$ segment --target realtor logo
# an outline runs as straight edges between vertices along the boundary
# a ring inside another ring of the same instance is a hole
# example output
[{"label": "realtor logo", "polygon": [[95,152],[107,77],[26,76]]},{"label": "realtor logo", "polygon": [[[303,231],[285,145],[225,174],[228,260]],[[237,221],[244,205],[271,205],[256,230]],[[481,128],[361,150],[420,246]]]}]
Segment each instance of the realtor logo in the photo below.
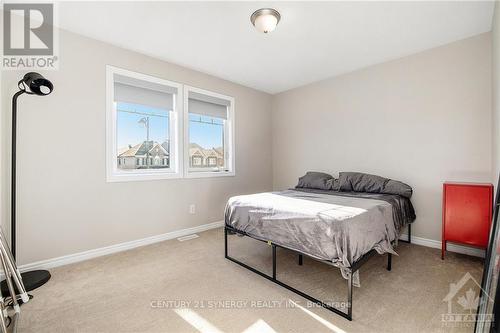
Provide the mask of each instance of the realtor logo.
[{"label": "realtor logo", "polygon": [[3,3],[3,54],[2,65],[3,69],[55,69],[57,58],[55,50],[56,45],[54,23],[54,3]]}]

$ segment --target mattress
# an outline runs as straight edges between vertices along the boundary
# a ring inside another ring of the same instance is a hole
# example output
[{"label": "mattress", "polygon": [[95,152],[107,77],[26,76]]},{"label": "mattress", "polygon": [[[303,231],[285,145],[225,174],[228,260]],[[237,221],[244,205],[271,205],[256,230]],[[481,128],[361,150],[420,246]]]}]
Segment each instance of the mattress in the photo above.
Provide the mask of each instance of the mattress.
[{"label": "mattress", "polygon": [[[229,199],[225,213],[225,224],[245,233],[254,238],[272,242],[283,247],[302,252],[317,259],[329,261],[335,266],[340,268],[344,277],[348,277],[350,267],[365,254],[375,249],[379,254],[388,253],[396,254],[391,243],[397,239],[402,225],[411,220],[395,223],[395,210],[399,209],[394,203],[384,197],[377,196],[349,194],[331,191],[313,191],[285,190],[285,191],[236,196]],[[356,275],[355,284],[359,285],[358,280]]]}]

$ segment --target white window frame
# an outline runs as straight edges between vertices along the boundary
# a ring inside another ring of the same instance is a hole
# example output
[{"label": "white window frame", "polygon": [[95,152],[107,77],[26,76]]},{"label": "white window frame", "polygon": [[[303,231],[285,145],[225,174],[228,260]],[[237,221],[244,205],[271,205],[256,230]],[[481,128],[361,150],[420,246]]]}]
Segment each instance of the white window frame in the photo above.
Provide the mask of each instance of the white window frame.
[{"label": "white window frame", "polygon": [[[160,78],[108,65],[106,67],[106,178],[107,182],[137,181],[154,180],[183,178],[183,157],[182,153],[183,149],[182,131],[183,125],[183,85],[175,82]],[[169,131],[170,149],[169,154],[170,164],[170,168],[150,169],[135,169],[125,170],[117,168],[117,142],[116,144],[117,130],[116,126],[117,112],[114,100],[114,74],[118,74],[129,77],[177,88],[177,94],[173,96],[174,100],[174,110],[169,113]]]},{"label": "white window frame", "polygon": [[[234,124],[235,118],[234,114],[235,100],[233,97],[206,90],[192,86],[184,85],[184,148],[184,178],[201,178],[212,177],[235,176],[235,145]],[[228,171],[201,171],[190,169],[189,150],[189,109],[188,104],[189,96],[189,92],[193,92],[229,101],[228,114],[224,124],[224,148],[225,146],[224,157],[228,170]]]}]

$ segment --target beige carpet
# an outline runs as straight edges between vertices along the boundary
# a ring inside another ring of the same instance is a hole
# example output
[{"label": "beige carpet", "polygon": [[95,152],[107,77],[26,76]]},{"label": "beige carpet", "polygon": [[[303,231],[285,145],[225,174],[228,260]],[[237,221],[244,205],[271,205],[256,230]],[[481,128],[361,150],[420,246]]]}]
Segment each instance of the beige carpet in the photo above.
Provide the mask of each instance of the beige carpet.
[{"label": "beige carpet", "polygon": [[[445,261],[441,260],[439,250],[401,243],[397,250],[399,257],[393,257],[393,268],[390,273],[385,269],[386,257],[377,255],[369,260],[360,270],[361,288],[354,288],[353,321],[349,322],[325,309],[309,306],[307,301],[291,292],[225,259],[223,255],[223,235],[222,228],[201,233],[199,238],[183,242],[172,240],[51,270],[52,278],[46,285],[33,292],[34,299],[22,307],[22,315],[19,327],[19,332],[268,332],[401,332],[472,331],[471,327],[460,325],[453,327],[442,321],[442,315],[448,312],[447,303],[443,301],[449,291],[449,285],[458,281],[468,272],[480,282],[482,268],[481,259],[450,253]],[[278,250],[278,278],[311,294],[332,302],[341,302],[345,296],[345,283],[337,269],[305,258],[303,267],[297,265],[295,256],[284,250]],[[232,255],[270,272],[270,247],[265,244],[233,235],[230,239],[230,251]]]}]

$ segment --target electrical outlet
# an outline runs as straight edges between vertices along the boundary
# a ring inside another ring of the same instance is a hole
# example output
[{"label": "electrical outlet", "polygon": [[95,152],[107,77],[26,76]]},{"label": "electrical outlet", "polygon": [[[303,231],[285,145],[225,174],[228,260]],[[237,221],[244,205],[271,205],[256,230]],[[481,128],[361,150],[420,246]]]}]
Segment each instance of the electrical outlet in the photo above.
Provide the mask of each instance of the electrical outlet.
[{"label": "electrical outlet", "polygon": [[191,204],[189,207],[189,212],[190,214],[194,214],[196,213],[196,209],[195,204]]}]

